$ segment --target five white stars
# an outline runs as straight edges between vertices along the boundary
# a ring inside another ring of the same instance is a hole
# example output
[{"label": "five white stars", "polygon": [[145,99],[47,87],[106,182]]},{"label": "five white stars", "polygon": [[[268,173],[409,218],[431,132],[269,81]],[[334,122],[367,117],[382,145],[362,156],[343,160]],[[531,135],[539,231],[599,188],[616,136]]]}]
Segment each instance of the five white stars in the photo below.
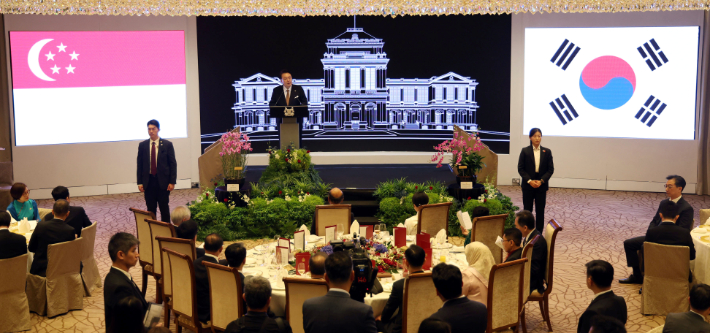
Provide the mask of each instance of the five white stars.
[{"label": "five white stars", "polygon": [[70,54],[71,58],[71,60],[78,60],[78,58],[79,54],[76,54],[74,50],[72,54]]},{"label": "five white stars", "polygon": [[[58,67],[55,63],[54,67],[49,68],[52,70],[52,74],[60,74],[61,67]],[[49,51],[45,56],[47,57],[47,61],[51,60],[55,62],[54,56],[57,55]],[[66,52],[67,46],[62,43],[57,47],[59,52]],[[71,73],[74,74],[75,67],[70,64],[69,66],[64,68],[67,70],[67,74]],[[69,56],[71,57],[70,61],[73,60],[78,60],[78,56],[81,54],[77,54],[74,50]]]},{"label": "five white stars", "polygon": [[47,61],[51,60],[55,60],[54,59],[55,54],[52,54],[50,50],[49,53],[45,55],[47,57]]},{"label": "five white stars", "polygon": [[60,45],[56,47],[60,48],[59,49],[58,53],[59,52],[66,52],[66,50],[65,50],[67,46],[63,45],[63,43],[60,43]]},{"label": "five white stars", "polygon": [[74,73],[74,69],[77,67],[72,67],[70,63],[69,67],[64,68],[67,70],[67,74],[72,73]]},{"label": "five white stars", "polygon": [[52,68],[52,74],[59,74],[59,70],[62,68],[58,67],[57,66],[55,63],[54,67],[50,68],[51,70]]}]

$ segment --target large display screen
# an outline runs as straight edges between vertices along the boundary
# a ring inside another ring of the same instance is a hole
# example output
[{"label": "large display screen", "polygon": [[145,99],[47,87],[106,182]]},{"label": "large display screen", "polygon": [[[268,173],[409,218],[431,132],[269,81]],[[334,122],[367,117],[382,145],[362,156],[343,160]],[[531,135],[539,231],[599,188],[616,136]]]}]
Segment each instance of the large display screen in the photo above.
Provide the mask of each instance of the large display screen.
[{"label": "large display screen", "polygon": [[525,28],[524,113],[524,133],[535,127],[541,128],[544,135],[563,136],[692,140],[695,136],[696,90],[698,58],[699,26],[683,27],[574,28]]},{"label": "large display screen", "polygon": [[116,141],[143,139],[147,137],[146,122],[156,118],[161,124],[161,138],[187,137],[185,57],[184,31],[10,31],[10,43],[16,146]]}]

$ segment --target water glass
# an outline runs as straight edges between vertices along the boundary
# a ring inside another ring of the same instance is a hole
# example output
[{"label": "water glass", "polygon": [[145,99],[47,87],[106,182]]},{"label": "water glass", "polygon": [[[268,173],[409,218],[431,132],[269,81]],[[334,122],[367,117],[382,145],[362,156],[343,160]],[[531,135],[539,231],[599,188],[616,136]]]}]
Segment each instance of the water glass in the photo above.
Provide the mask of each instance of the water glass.
[{"label": "water glass", "polygon": [[305,263],[302,262],[297,265],[297,271],[299,275],[304,275],[305,273]]}]

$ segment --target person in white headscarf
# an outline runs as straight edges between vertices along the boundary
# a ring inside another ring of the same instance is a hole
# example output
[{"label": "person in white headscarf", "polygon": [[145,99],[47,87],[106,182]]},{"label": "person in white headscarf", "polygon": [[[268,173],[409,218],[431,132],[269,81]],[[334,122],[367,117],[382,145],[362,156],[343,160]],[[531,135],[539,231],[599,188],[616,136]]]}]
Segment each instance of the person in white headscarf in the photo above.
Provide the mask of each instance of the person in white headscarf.
[{"label": "person in white headscarf", "polygon": [[477,241],[466,245],[465,250],[466,257],[469,267],[462,271],[463,283],[462,293],[471,300],[479,302],[487,306],[488,288],[488,281],[491,269],[495,262],[492,253],[486,245]]}]

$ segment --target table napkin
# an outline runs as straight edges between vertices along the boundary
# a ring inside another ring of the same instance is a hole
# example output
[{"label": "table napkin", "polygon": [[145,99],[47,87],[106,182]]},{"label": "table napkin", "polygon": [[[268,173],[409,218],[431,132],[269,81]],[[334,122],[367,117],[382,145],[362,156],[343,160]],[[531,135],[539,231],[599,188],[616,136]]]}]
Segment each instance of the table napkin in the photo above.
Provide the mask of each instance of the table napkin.
[{"label": "table napkin", "polygon": [[399,227],[405,227],[403,223],[400,223],[396,226]]},{"label": "table napkin", "polygon": [[447,238],[446,231],[443,229],[439,231],[436,236],[436,243],[439,244],[446,244],[447,242]]},{"label": "table napkin", "polygon": [[359,230],[360,226],[359,222],[356,219],[351,225],[350,230],[350,234],[359,234]]},{"label": "table napkin", "polygon": [[18,227],[19,233],[24,234],[29,233],[31,228],[29,222],[26,217],[24,219],[18,222]]},{"label": "table napkin", "polygon": [[495,244],[499,247],[504,250],[503,243],[502,244],[503,240],[500,236],[497,236],[497,238],[495,242]]},{"label": "table napkin", "polygon": [[308,228],[304,225],[302,225],[299,229],[298,231],[305,231],[305,235],[308,240],[309,235],[310,237],[310,232]]}]

